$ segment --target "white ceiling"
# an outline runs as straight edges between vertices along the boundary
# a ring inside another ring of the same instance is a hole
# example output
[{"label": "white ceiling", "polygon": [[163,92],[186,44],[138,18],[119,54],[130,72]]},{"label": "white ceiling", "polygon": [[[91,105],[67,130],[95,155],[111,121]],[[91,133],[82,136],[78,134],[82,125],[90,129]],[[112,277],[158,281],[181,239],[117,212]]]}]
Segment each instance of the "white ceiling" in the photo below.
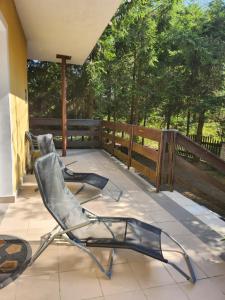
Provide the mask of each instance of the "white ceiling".
[{"label": "white ceiling", "polygon": [[122,0],[14,0],[25,34],[27,40],[28,52],[28,59],[47,61],[60,61],[56,58],[56,54],[61,54],[73,57],[68,63],[79,64],[83,64],[95,45],[101,35],[115,13]]}]

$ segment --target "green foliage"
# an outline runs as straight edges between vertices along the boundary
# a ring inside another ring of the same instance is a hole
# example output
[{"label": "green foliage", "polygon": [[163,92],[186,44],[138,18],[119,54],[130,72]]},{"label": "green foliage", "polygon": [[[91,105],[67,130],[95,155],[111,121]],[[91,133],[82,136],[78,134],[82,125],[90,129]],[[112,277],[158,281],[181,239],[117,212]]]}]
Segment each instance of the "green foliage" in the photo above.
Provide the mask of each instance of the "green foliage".
[{"label": "green foliage", "polygon": [[[68,113],[70,117],[93,117],[104,118],[157,127],[174,127],[184,132],[201,134],[208,129],[211,135],[210,124],[215,124],[212,126],[214,134],[225,137],[224,113],[225,105],[225,69],[225,5],[223,0],[213,0],[207,9],[194,4],[185,5],[182,0],[124,0],[118,11],[98,42],[95,48],[83,67],[73,66],[68,67]],[[58,64],[43,63],[30,61],[29,66],[29,92],[32,114],[37,115],[42,111],[42,115],[51,116],[60,116],[60,72]]]}]

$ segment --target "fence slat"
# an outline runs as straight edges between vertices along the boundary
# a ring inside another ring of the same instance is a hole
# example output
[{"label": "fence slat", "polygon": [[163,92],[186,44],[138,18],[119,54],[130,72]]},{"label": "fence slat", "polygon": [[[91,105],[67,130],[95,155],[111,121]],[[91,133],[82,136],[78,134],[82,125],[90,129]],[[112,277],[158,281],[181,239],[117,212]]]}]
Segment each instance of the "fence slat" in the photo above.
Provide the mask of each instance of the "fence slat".
[{"label": "fence slat", "polygon": [[138,136],[149,139],[159,142],[161,137],[161,130],[150,128],[142,127],[144,126],[133,125],[133,134],[134,136]]},{"label": "fence slat", "polygon": [[156,162],[158,161],[158,151],[156,151],[156,150],[149,147],[140,145],[141,144],[133,143],[133,146],[132,151],[136,152]]},{"label": "fence slat", "polygon": [[187,151],[193,153],[191,154],[195,155],[211,164],[214,167],[220,171],[224,173],[225,173],[225,162],[221,159],[217,157],[217,156],[206,149],[203,148],[198,144],[187,137],[182,135],[179,133],[177,133],[176,142],[176,144],[183,146]]},{"label": "fence slat", "polygon": [[[68,129],[67,133],[68,145],[69,148],[93,148],[100,147],[101,143],[101,120],[79,119],[68,119]],[[49,118],[30,118],[30,129],[32,133],[36,135],[50,133],[55,137],[62,137],[61,126],[61,119]],[[55,139],[56,147],[61,147],[61,141]],[[77,138],[82,137],[83,140],[73,140]],[[88,140],[83,138],[88,136]]]},{"label": "fence slat", "polygon": [[[147,177],[153,182],[156,183],[156,177],[161,179],[162,165],[162,158],[160,161],[159,156],[165,149],[160,152],[150,147],[139,144],[136,141],[136,137],[144,138],[158,142],[160,146],[161,138],[161,130],[151,128],[147,128],[142,126],[104,121],[102,123],[102,142],[105,149],[109,148],[109,152],[113,154],[126,164],[127,164],[128,168],[132,166],[137,170]],[[142,160],[142,156],[144,161],[147,159],[153,161],[156,165],[156,170],[151,169],[150,167],[144,164],[133,158],[136,152],[139,156],[138,160]],[[111,146],[107,145],[108,140],[112,141]],[[123,132],[121,137],[117,135],[118,132]],[[158,186],[157,191],[159,191],[160,180],[158,180]],[[161,161],[161,166],[159,169],[158,164]],[[124,138],[125,134],[129,136],[126,139]],[[122,146],[123,147],[128,150],[123,150]],[[110,130],[112,133],[108,134]],[[165,145],[162,146],[165,148]]]}]

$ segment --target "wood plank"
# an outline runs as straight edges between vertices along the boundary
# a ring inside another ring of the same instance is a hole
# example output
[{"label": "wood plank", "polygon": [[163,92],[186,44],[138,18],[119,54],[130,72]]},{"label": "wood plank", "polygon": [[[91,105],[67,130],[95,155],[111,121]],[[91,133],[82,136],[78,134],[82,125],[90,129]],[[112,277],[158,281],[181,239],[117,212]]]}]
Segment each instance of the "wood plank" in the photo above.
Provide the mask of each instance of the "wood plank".
[{"label": "wood plank", "polygon": [[161,130],[151,128],[147,128],[143,126],[133,125],[133,134],[134,136],[138,136],[149,139],[160,142],[161,137]]},{"label": "wood plank", "polygon": [[[218,188],[215,184],[215,182],[212,183],[212,176],[207,175],[202,171],[197,168],[183,159],[179,157],[177,160],[175,171],[176,176],[175,177],[175,183],[179,185],[180,184],[188,191],[190,191],[195,194],[196,192],[199,193],[204,196],[205,195],[208,199],[212,201],[212,202],[219,203],[223,206],[224,204],[225,195],[224,188],[224,184],[223,187],[222,186],[223,190],[221,188],[220,182]],[[210,180],[204,176],[210,177]]]},{"label": "wood plank", "polygon": [[[55,126],[60,126],[61,124],[61,119],[57,118],[30,118],[30,127]],[[68,119],[68,126],[82,126],[93,127],[91,126],[100,127],[101,125],[101,120],[83,119]]]},{"label": "wood plank", "polygon": [[159,143],[159,147],[158,160],[156,166],[156,192],[159,192],[161,184],[163,183],[164,171],[166,157],[165,157],[167,133],[164,131],[162,131],[161,134],[161,139]]},{"label": "wood plank", "polygon": [[112,144],[108,144],[104,143],[103,145],[102,143],[103,149],[104,149],[111,154],[113,153]]},{"label": "wood plank", "polygon": [[[76,149],[77,148],[98,148],[100,144],[99,141],[91,140],[93,141],[72,141],[68,140],[68,148]],[[61,141],[54,141],[56,146],[56,148],[61,148]]]},{"label": "wood plank", "polygon": [[40,128],[41,129],[34,128],[36,129],[32,129],[32,134],[37,135],[48,134],[52,134],[54,136],[61,136],[62,133],[61,130],[56,130],[52,129]]},{"label": "wood plank", "polygon": [[156,151],[156,150],[149,147],[145,146],[135,143],[133,143],[132,150],[133,151],[138,153],[156,162],[158,161],[158,151]]},{"label": "wood plank", "polygon": [[114,150],[114,155],[126,164],[128,163],[128,155],[125,154],[119,150],[115,149]]},{"label": "wood plank", "polygon": [[152,170],[148,167],[137,161],[138,160],[131,159],[131,166],[135,168],[136,171],[141,173],[155,183],[156,181],[156,172],[153,170]]},{"label": "wood plank", "polygon": [[114,122],[102,121],[102,127],[104,128],[113,130],[115,126],[114,125],[115,123]]},{"label": "wood plank", "polygon": [[[72,137],[81,136],[96,136],[96,137],[100,135],[100,131],[96,130],[97,131],[89,130],[68,130],[67,132],[67,136],[69,137],[74,136]],[[61,130],[49,129],[33,129],[32,132],[34,135],[47,134],[49,133],[54,135],[52,136],[62,136],[62,134]]]},{"label": "wood plank", "polygon": [[74,126],[95,127],[100,127],[101,125],[101,120],[87,119],[68,119],[68,126]]},{"label": "wood plank", "polygon": [[131,134],[132,126],[133,125],[121,123],[115,123],[115,131],[125,132],[129,134]]},{"label": "wood plank", "polygon": [[71,136],[96,136],[96,137],[100,135],[100,131],[99,130],[93,131],[95,130],[68,130],[68,134],[66,135]]},{"label": "wood plank", "polygon": [[117,143],[123,146],[128,148],[130,143],[130,141],[117,136],[115,136],[115,143]]},{"label": "wood plank", "polygon": [[222,172],[225,173],[225,162],[221,159],[206,149],[201,147],[199,144],[186,137],[179,133],[177,133],[176,138],[176,144],[181,145],[189,152],[190,152],[204,160],[212,165],[213,167]]},{"label": "wood plank", "polygon": [[178,166],[180,168],[191,174],[191,177],[193,182],[200,179],[203,180],[219,189],[224,192],[225,192],[225,186],[224,184],[213,177],[207,174],[198,168],[194,165],[190,163],[184,159],[178,156],[176,156],[176,163]]},{"label": "wood plank", "polygon": [[113,139],[113,134],[108,134],[110,133],[103,132],[102,135],[103,140],[104,139],[108,139],[112,141]]},{"label": "wood plank", "polygon": [[40,126],[40,127],[45,126],[60,126],[61,124],[61,119],[51,118],[30,118],[29,123],[30,123],[30,127],[32,128]]}]

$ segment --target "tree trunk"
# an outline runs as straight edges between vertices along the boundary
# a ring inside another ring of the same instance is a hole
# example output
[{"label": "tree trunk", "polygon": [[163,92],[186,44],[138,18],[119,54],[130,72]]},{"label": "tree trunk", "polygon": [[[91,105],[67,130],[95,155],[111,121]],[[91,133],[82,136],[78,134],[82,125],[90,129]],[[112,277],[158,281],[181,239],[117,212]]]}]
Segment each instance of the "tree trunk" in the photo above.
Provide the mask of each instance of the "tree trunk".
[{"label": "tree trunk", "polygon": [[201,143],[203,130],[205,119],[205,111],[201,111],[199,114],[198,118],[198,122],[196,136],[196,141],[197,143]]},{"label": "tree trunk", "polygon": [[190,117],[191,115],[189,110],[188,109],[187,116],[186,131],[186,135],[189,136],[190,132]]},{"label": "tree trunk", "polygon": [[136,101],[134,93],[136,84],[136,51],[134,51],[134,58],[133,69],[132,80],[133,78],[132,88],[133,92],[132,90],[131,108],[130,113],[130,124],[134,124],[135,120],[134,121],[135,117],[135,105],[136,107],[135,99]]},{"label": "tree trunk", "polygon": [[130,117],[130,122],[128,123],[133,124],[134,122],[134,97],[132,96],[131,106]]},{"label": "tree trunk", "polygon": [[[144,115],[144,119],[143,126],[146,127],[147,116],[146,109],[145,110]],[[144,138],[142,138],[142,145],[144,145]]]},{"label": "tree trunk", "polygon": [[165,116],[166,126],[167,129],[170,129],[171,119],[171,113],[169,112],[167,112]]}]

